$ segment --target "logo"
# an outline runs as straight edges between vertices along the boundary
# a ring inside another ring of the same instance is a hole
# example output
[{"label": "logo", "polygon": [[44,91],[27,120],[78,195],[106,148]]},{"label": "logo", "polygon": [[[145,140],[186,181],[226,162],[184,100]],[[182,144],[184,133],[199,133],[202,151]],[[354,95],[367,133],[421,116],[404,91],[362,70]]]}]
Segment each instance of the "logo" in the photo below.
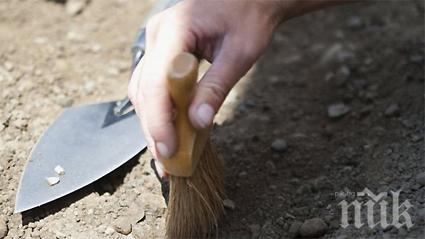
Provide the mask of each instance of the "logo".
[{"label": "logo", "polygon": [[[342,200],[339,204],[341,207],[341,227],[345,228],[349,226],[349,214],[354,215],[354,227],[360,228],[366,224],[371,228],[373,228],[379,225],[383,228],[387,228],[389,226],[393,226],[398,229],[403,226],[406,226],[408,230],[414,225],[408,212],[413,206],[407,199],[400,204],[399,197],[402,190],[395,191],[391,191],[391,196],[386,192],[382,192],[376,195],[366,187],[363,191],[357,193],[355,200],[349,203],[345,200]],[[354,193],[341,192],[343,193],[336,193],[337,196],[354,195]],[[392,220],[388,220],[387,215],[389,211]],[[390,197],[393,205],[389,205]],[[351,208],[354,213],[349,213]],[[362,220],[366,216],[366,221]],[[379,213],[375,213],[377,209]]]}]

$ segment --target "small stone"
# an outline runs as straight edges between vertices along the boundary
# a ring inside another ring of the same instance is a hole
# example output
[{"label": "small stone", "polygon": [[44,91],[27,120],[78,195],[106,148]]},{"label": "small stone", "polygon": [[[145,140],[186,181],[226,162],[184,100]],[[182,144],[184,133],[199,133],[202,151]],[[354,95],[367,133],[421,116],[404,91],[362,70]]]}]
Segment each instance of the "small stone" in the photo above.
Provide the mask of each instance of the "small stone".
[{"label": "small stone", "polygon": [[67,34],[67,39],[73,42],[82,42],[84,40],[84,36],[80,33],[73,31],[69,31]]},{"label": "small stone", "polygon": [[247,172],[245,171],[243,171],[238,174],[239,177],[243,177],[247,176]]},{"label": "small stone", "polygon": [[54,170],[56,173],[56,174],[60,175],[64,175],[65,174],[65,170],[59,165],[57,165],[54,169]]},{"label": "small stone", "polygon": [[312,218],[314,219],[309,219],[307,220],[301,225],[300,230],[300,235],[303,237],[319,237],[323,235],[327,232],[328,228],[328,227],[324,221],[322,219],[318,218]]},{"label": "small stone", "polygon": [[13,63],[6,61],[4,64],[4,68],[9,72],[11,72],[14,68],[14,67]]},{"label": "small stone", "polygon": [[73,102],[74,102],[72,98],[64,95],[60,95],[57,100],[58,104],[63,107],[68,107],[72,106]]},{"label": "small stone", "polygon": [[233,210],[235,209],[235,205],[234,201],[233,201],[229,199],[224,199],[223,202],[224,207],[229,209]]},{"label": "small stone", "polygon": [[104,231],[105,235],[112,235],[114,232],[115,231],[114,228],[113,228],[109,226],[108,226],[105,231],[105,233]]},{"label": "small stone", "polygon": [[124,218],[117,220],[113,226],[114,230],[119,233],[125,235],[126,235],[130,234],[132,230],[132,226],[128,219],[127,218]]},{"label": "small stone", "polygon": [[274,151],[279,152],[281,153],[286,151],[288,147],[288,145],[285,139],[279,138],[280,139],[276,139],[272,142],[271,147],[271,149]]},{"label": "small stone", "polygon": [[298,237],[300,233],[300,229],[303,223],[299,221],[296,221],[292,223],[290,227],[288,232],[290,237],[294,238]]},{"label": "small stone", "polygon": [[120,73],[119,69],[115,67],[108,67],[106,70],[106,72],[112,76],[118,76]]},{"label": "small stone", "polygon": [[30,222],[29,224],[28,222],[28,228],[29,228],[33,229],[36,228],[36,224],[34,222]]},{"label": "small stone", "polygon": [[102,47],[100,44],[94,44],[91,48],[91,49],[93,53],[97,53],[101,51]]},{"label": "small stone", "polygon": [[0,216],[0,239],[2,239],[6,237],[8,233],[8,227],[6,221],[6,219],[4,217]]},{"label": "small stone", "polygon": [[350,18],[349,19],[347,23],[347,26],[353,29],[358,29],[364,26],[363,22],[362,18],[361,18],[358,16],[354,16]]},{"label": "small stone", "polygon": [[60,181],[59,177],[46,177],[47,184],[50,186],[53,186],[59,183]]},{"label": "small stone", "polygon": [[401,112],[399,112],[400,110],[398,105],[396,104],[390,104],[392,105],[388,106],[384,113],[385,113],[385,116],[390,117],[396,116]]},{"label": "small stone", "polygon": [[92,94],[94,90],[95,86],[95,82],[93,81],[87,81],[86,83],[85,81],[84,88],[85,92],[88,94]]},{"label": "small stone", "polygon": [[352,109],[343,103],[336,103],[338,104],[333,104],[329,106],[328,107],[328,116],[331,118],[338,118],[343,116],[349,112]]},{"label": "small stone", "polygon": [[69,0],[67,1],[66,2],[66,6],[65,6],[67,14],[71,16],[75,16],[79,14],[83,11],[87,4],[87,0]]},{"label": "small stone", "polygon": [[417,184],[418,182],[421,186],[425,186],[425,172],[421,172],[423,173],[419,173],[416,177],[416,178]]}]

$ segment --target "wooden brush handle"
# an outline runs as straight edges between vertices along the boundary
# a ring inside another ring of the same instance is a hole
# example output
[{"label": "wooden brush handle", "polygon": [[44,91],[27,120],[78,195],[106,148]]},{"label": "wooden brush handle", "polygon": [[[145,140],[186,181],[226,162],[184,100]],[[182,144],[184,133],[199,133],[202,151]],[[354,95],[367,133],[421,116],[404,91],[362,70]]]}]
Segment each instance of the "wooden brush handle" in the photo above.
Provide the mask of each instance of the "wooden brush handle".
[{"label": "wooden brush handle", "polygon": [[190,124],[188,113],[188,109],[197,80],[199,63],[196,57],[189,53],[181,53],[174,58],[167,72],[167,84],[172,100],[177,111],[177,114],[175,120],[175,125],[178,145],[176,153],[170,158],[161,161],[166,171],[170,174],[175,176],[188,177],[192,175],[196,167],[203,150],[208,137],[208,132],[199,132]]}]

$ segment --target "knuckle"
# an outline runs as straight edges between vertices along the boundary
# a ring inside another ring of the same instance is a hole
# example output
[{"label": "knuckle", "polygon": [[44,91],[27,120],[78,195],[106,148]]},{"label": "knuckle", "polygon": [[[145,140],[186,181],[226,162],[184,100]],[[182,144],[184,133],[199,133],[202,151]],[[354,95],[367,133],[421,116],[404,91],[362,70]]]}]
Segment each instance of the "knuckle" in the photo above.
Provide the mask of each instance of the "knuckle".
[{"label": "knuckle", "polygon": [[210,102],[213,103],[214,103],[216,107],[219,107],[224,100],[228,93],[228,87],[227,87],[221,82],[210,81],[205,83],[204,84],[204,88],[207,92],[207,94],[205,95],[211,96],[214,102]]}]

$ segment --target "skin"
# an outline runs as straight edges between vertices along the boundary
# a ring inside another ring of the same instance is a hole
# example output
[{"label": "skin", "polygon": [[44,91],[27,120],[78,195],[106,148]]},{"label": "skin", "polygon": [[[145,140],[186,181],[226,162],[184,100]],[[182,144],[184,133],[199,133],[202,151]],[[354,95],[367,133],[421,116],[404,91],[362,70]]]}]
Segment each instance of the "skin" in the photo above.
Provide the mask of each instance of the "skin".
[{"label": "skin", "polygon": [[[252,66],[264,51],[271,39],[274,31],[278,25],[286,20],[323,7],[340,3],[349,2],[342,0],[230,0],[185,0],[172,7],[161,12],[150,19],[146,27],[146,46],[145,55],[134,71],[127,91],[140,119],[143,130],[148,142],[148,148],[159,162],[166,160],[176,151],[177,146],[175,129],[173,125],[174,112],[172,102],[166,86],[166,69],[175,55],[182,52],[190,52],[212,64],[197,85],[189,109],[189,119],[194,127],[200,129],[207,128],[212,124],[214,116],[222,104],[228,93],[238,81]],[[156,166],[161,176],[165,175],[160,164]]]}]

